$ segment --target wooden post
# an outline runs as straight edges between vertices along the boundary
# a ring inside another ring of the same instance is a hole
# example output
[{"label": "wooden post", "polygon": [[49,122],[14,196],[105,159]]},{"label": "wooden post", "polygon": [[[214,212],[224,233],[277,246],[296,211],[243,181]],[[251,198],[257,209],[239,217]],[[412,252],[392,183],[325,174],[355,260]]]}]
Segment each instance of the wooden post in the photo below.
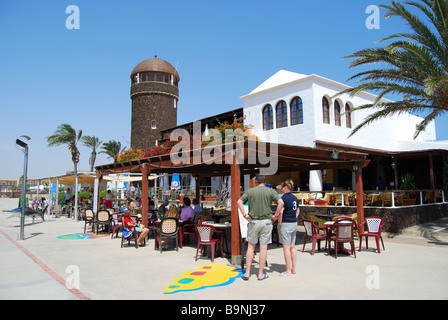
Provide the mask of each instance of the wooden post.
[{"label": "wooden post", "polygon": [[100,189],[101,181],[103,176],[101,172],[97,170],[96,171],[96,176],[98,179],[98,187],[97,200],[97,204],[96,213],[98,213],[100,209]]},{"label": "wooden post", "polygon": [[358,224],[360,224],[365,221],[364,220],[364,214],[363,193],[363,189],[362,172],[361,165],[356,173],[355,171],[356,177],[356,196],[357,216]]},{"label": "wooden post", "polygon": [[149,184],[148,182],[149,168],[150,167],[145,164],[143,164],[141,169],[142,175],[142,183],[141,208],[142,222],[143,226],[147,227],[148,223],[148,213],[149,205],[148,196]]},{"label": "wooden post", "polygon": [[239,223],[239,217],[237,201],[239,200],[240,196],[241,174],[239,165],[236,162],[236,155],[234,155],[232,160],[231,169],[231,233],[231,265],[241,265],[241,237]]}]

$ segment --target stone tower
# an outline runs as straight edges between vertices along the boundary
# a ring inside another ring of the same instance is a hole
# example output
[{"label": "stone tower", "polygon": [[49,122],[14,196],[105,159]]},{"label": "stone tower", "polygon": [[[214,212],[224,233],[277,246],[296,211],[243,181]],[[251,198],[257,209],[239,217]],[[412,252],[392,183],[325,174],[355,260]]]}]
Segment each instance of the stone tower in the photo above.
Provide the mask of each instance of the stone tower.
[{"label": "stone tower", "polygon": [[179,76],[175,68],[169,63],[161,59],[158,59],[156,54],[155,58],[145,60],[138,64],[133,70],[131,74],[131,86],[130,95],[132,102],[131,133],[131,146],[143,150],[154,147],[156,141],[160,142],[161,136],[161,131],[170,128],[177,126],[177,113],[178,89]]}]

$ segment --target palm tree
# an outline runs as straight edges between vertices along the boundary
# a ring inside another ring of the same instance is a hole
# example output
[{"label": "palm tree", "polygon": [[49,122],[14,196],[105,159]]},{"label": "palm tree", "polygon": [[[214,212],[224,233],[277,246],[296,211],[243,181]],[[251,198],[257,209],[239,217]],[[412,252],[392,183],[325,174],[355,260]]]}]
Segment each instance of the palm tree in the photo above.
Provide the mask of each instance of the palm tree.
[{"label": "palm tree", "polygon": [[80,139],[83,144],[83,145],[92,149],[92,151],[91,155],[89,159],[90,171],[93,172],[94,165],[96,158],[97,153],[97,149],[101,146],[102,142],[103,141],[100,141],[98,137],[92,136],[84,136]]},{"label": "palm tree", "polygon": [[[414,139],[425,129],[427,125],[437,117],[443,115],[448,109],[448,0],[421,0],[405,2],[392,1],[390,6],[386,5],[380,5],[387,10],[385,19],[396,16],[402,18],[411,28],[410,32],[394,34],[377,42],[394,39],[392,43],[383,48],[364,49],[344,58],[357,58],[350,63],[350,68],[369,65],[379,65],[379,67],[358,73],[348,80],[357,79],[358,87],[347,89],[337,95],[348,92],[352,97],[364,90],[371,90],[380,92],[373,104],[366,104],[352,110],[366,109],[375,111],[369,116],[351,132],[350,136],[363,127],[375,121],[395,114],[419,112],[423,112],[427,115],[416,128]],[[387,94],[397,94],[402,97],[400,101],[393,102],[381,99]],[[416,8],[428,19],[426,23],[408,10],[412,7]]]},{"label": "palm tree", "polygon": [[121,143],[114,140],[110,140],[107,142],[103,143],[101,149],[104,150],[99,153],[104,153],[110,157],[110,158],[114,159],[114,163],[116,163],[117,162],[116,157],[121,151]]},{"label": "palm tree", "polygon": [[49,147],[57,146],[67,144],[69,148],[72,157],[72,161],[74,165],[74,170],[76,174],[77,171],[77,164],[79,161],[80,152],[76,146],[82,135],[82,130],[79,130],[78,133],[68,124],[61,124],[54,133],[54,134],[46,138],[48,143]]}]

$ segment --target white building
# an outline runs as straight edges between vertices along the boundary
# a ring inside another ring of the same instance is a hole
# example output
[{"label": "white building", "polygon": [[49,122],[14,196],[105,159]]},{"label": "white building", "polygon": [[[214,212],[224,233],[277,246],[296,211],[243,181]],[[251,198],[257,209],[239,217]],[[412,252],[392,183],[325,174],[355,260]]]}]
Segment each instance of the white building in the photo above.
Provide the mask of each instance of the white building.
[{"label": "white building", "polygon": [[[363,91],[354,98],[346,94],[333,98],[338,93],[350,87],[317,75],[307,75],[281,70],[268,79],[248,94],[242,97],[245,123],[253,125],[253,133],[264,141],[300,146],[332,148],[336,150],[357,150],[371,154],[376,165],[372,166],[374,178],[382,177],[388,186],[394,187],[397,181],[397,170],[393,179],[389,171],[394,168],[398,158],[419,158],[422,152],[427,154],[431,161],[436,157],[440,156],[436,164],[429,164],[429,170],[446,170],[443,160],[448,149],[448,142],[436,142],[435,124],[431,123],[414,141],[416,125],[421,122],[423,118],[408,114],[391,116],[375,122],[349,137],[351,132],[371,111],[361,110],[351,113],[345,112],[355,107],[374,102],[377,96]],[[322,190],[323,182],[319,172],[310,172],[309,182],[311,190]],[[388,157],[393,164],[392,169],[385,164],[384,157]],[[370,181],[369,186],[373,188],[377,182]],[[437,185],[443,184],[440,176]],[[434,187],[434,179],[430,184]],[[337,181],[331,181],[337,186]],[[332,176],[333,180],[339,178]]]}]

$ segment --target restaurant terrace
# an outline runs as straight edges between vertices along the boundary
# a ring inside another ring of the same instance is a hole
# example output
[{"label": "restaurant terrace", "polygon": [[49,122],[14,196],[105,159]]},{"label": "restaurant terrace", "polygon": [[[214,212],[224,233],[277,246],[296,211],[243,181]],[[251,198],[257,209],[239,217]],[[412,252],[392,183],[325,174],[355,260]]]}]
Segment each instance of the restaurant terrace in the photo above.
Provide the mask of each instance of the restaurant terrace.
[{"label": "restaurant terrace", "polygon": [[[191,174],[196,179],[203,177],[220,176],[231,176],[231,264],[239,264],[241,260],[240,234],[237,201],[241,195],[241,176],[246,174],[253,175],[257,173],[263,173],[263,169],[267,170],[274,164],[276,173],[287,171],[307,171],[329,169],[340,169],[344,168],[352,170],[356,175],[356,210],[359,223],[364,220],[362,168],[368,165],[367,154],[358,152],[340,151],[336,158],[333,149],[301,147],[282,144],[268,143],[257,141],[236,141],[236,142],[212,146],[201,149],[185,149],[176,154],[173,151],[169,154],[117,163],[102,165],[95,167],[97,176],[100,181],[107,175],[121,173],[142,173],[142,194],[148,194],[148,178],[150,174],[177,173]],[[147,197],[142,197],[142,212],[148,212],[149,202]],[[147,215],[142,214],[142,222],[145,226],[148,221]],[[197,182],[195,188],[200,188]],[[177,161],[181,158],[185,161]]]}]

